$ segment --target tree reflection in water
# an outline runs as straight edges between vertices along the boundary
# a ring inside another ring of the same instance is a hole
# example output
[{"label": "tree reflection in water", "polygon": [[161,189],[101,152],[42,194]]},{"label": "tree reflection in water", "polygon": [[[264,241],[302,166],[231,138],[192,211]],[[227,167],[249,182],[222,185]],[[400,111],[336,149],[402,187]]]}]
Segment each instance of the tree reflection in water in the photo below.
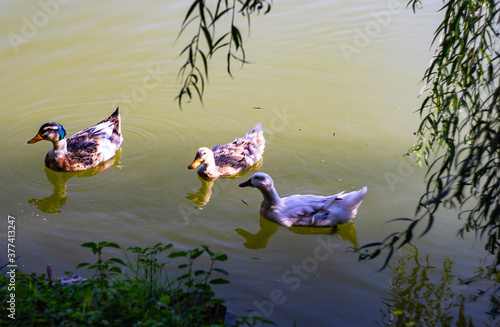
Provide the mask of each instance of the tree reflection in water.
[{"label": "tree reflection in water", "polygon": [[[418,248],[403,248],[401,257],[397,263],[387,265],[393,274],[387,296],[381,299],[383,304],[387,307],[382,313],[382,321],[385,326],[473,326],[473,317],[465,312],[467,304],[477,300],[488,294],[490,302],[489,313],[485,307],[483,312],[489,315],[492,324],[498,313],[498,276],[495,274],[488,277],[483,276],[484,269],[478,268],[476,277],[466,280],[459,279],[452,272],[454,262],[448,255],[445,259],[441,269],[429,264],[428,254],[424,259],[418,257]],[[469,286],[473,283],[480,282],[481,286],[486,285],[487,290],[479,290],[476,283],[473,288]]]}]

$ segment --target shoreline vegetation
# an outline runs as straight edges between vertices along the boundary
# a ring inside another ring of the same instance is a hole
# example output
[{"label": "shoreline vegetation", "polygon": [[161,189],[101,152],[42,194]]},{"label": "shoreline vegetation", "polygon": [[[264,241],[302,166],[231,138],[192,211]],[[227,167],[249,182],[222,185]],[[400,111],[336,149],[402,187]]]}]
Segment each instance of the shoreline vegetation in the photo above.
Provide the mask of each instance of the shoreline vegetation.
[{"label": "shoreline vegetation", "polygon": [[[97,243],[89,242],[81,245],[90,249],[97,259],[94,263],[80,263],[76,268],[86,267],[93,273],[89,279],[65,272],[64,277],[56,278],[51,265],[47,266],[47,274],[28,274],[15,269],[15,285],[9,286],[10,275],[4,273],[0,276],[1,292],[0,310],[3,314],[0,319],[1,325],[38,326],[106,326],[111,325],[134,326],[251,326],[263,324],[272,325],[275,324],[258,316],[241,316],[231,317],[230,322],[225,320],[227,310],[223,299],[216,298],[212,286],[230,283],[225,277],[229,273],[215,265],[227,260],[226,254],[212,252],[207,246],[183,251],[167,251],[174,246],[170,243],[165,245],[159,243],[152,247],[131,247],[124,250],[118,244],[104,241]],[[117,249],[123,251],[124,259],[116,258],[104,259],[103,253],[115,252]]]}]

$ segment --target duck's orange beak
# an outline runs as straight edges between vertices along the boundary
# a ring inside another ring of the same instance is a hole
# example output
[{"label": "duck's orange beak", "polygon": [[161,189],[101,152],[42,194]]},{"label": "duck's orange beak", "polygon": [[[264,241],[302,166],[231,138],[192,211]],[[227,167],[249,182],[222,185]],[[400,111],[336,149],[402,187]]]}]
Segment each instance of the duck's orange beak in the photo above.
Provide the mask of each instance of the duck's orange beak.
[{"label": "duck's orange beak", "polygon": [[38,134],[27,142],[28,144],[32,144],[37,142],[43,140],[43,138],[38,132]]},{"label": "duck's orange beak", "polygon": [[188,169],[194,169],[198,167],[201,163],[200,159],[199,158],[195,158],[193,162],[188,166]]}]

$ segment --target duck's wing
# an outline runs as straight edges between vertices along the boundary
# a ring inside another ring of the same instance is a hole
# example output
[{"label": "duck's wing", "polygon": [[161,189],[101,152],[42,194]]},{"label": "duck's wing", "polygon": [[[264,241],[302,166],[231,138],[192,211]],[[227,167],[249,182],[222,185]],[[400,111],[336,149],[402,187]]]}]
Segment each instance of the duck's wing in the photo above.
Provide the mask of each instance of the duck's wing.
[{"label": "duck's wing", "polygon": [[341,198],[339,198],[343,193],[344,195],[344,191],[341,192],[332,196],[326,198],[326,200],[323,205],[323,209],[325,209],[331,206],[337,200]]},{"label": "duck's wing", "polygon": [[225,167],[229,166],[234,167],[239,167],[243,169],[249,168],[256,162],[252,156],[249,156],[249,150],[240,144],[242,143],[230,143],[225,145],[217,145],[212,147],[211,150],[213,151],[214,155],[215,164],[220,167]]},{"label": "duck's wing", "polygon": [[108,123],[112,124],[113,128],[113,133],[116,134],[121,135],[121,119],[119,111],[119,108],[117,108],[109,117],[101,121],[94,126],[96,126],[101,124],[102,123]]},{"label": "duck's wing", "polygon": [[99,162],[104,161],[100,151],[100,147],[98,142],[96,142],[96,138],[91,134],[85,132],[87,131],[85,130],[76,134],[67,141],[67,147],[68,151],[67,156],[73,164],[81,164],[87,167],[91,167],[95,165]]},{"label": "duck's wing", "polygon": [[251,150],[257,152],[261,155],[264,153],[265,143],[265,139],[263,131],[262,124],[261,123],[257,123],[250,131],[248,131],[243,139],[250,141],[250,145],[253,149]]},{"label": "duck's wing", "polygon": [[211,149],[214,154],[215,164],[220,167],[227,167],[229,166],[244,170],[252,166],[263,158],[262,157],[265,145],[265,141],[262,129],[262,124],[258,123],[255,127],[250,130],[244,137],[237,138],[230,143],[222,145],[214,145]]},{"label": "duck's wing", "polygon": [[236,139],[231,143],[231,147],[238,149],[245,157],[247,161],[253,165],[258,161],[262,159],[264,148],[265,143],[256,143],[254,139],[239,138],[241,139]]},{"label": "duck's wing", "polygon": [[316,219],[323,219],[328,220],[332,223],[346,223],[351,220],[356,216],[358,208],[367,192],[367,188],[365,187],[358,191],[355,191],[345,194],[342,192],[335,195],[331,197],[326,201],[325,200],[324,208],[318,212],[315,216]]},{"label": "duck's wing", "polygon": [[286,226],[332,226],[337,224],[346,222],[352,218],[350,214],[345,212],[341,205],[343,201],[342,196],[344,192],[342,192],[331,196],[303,195],[295,195],[282,199],[284,203],[284,208],[282,214],[283,219],[282,219],[281,223]]},{"label": "duck's wing", "polygon": [[75,134],[67,140],[68,155],[73,158],[88,158],[88,160],[94,160],[98,161],[107,160],[114,156],[123,139],[120,133],[120,123],[119,114],[116,110],[111,116],[95,125],[79,132]]},{"label": "duck's wing", "polygon": [[313,195],[293,195],[282,199],[283,201],[283,209],[281,213],[283,220],[282,224],[289,227],[292,226],[307,226],[316,225],[318,226],[322,225],[319,219],[318,213],[324,212],[324,204],[330,197],[326,197]]}]

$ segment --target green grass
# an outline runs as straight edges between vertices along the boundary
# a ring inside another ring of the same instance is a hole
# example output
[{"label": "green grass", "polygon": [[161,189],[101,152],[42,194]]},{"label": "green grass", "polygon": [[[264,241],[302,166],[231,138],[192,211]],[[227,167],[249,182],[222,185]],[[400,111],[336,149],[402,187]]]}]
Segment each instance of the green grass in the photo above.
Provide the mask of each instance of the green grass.
[{"label": "green grass", "polygon": [[[104,248],[121,249],[118,244],[106,242],[85,243],[81,246],[91,249],[98,261],[91,263],[80,263],[77,268],[86,267],[94,272],[93,277],[79,285],[62,285],[60,281],[49,280],[45,274],[28,274],[16,271],[15,291],[8,288],[9,277],[4,275],[0,276],[1,311],[0,325],[35,326],[199,326],[225,326],[224,318],[226,310],[222,299],[217,299],[211,286],[230,283],[224,278],[229,274],[215,265],[227,260],[227,255],[213,252],[206,246],[186,251],[167,252],[172,248],[172,244],[163,245],[159,243],[152,247],[141,248],[137,247],[122,250],[125,259],[115,258],[104,260],[103,253]],[[272,322],[253,317],[237,317],[236,326],[249,326]],[[8,317],[9,298],[11,293],[15,293],[16,304],[15,320]],[[172,278],[166,270],[172,266],[176,267],[177,277]],[[175,266],[172,261],[181,262]],[[205,262],[202,266],[199,261]]]}]

